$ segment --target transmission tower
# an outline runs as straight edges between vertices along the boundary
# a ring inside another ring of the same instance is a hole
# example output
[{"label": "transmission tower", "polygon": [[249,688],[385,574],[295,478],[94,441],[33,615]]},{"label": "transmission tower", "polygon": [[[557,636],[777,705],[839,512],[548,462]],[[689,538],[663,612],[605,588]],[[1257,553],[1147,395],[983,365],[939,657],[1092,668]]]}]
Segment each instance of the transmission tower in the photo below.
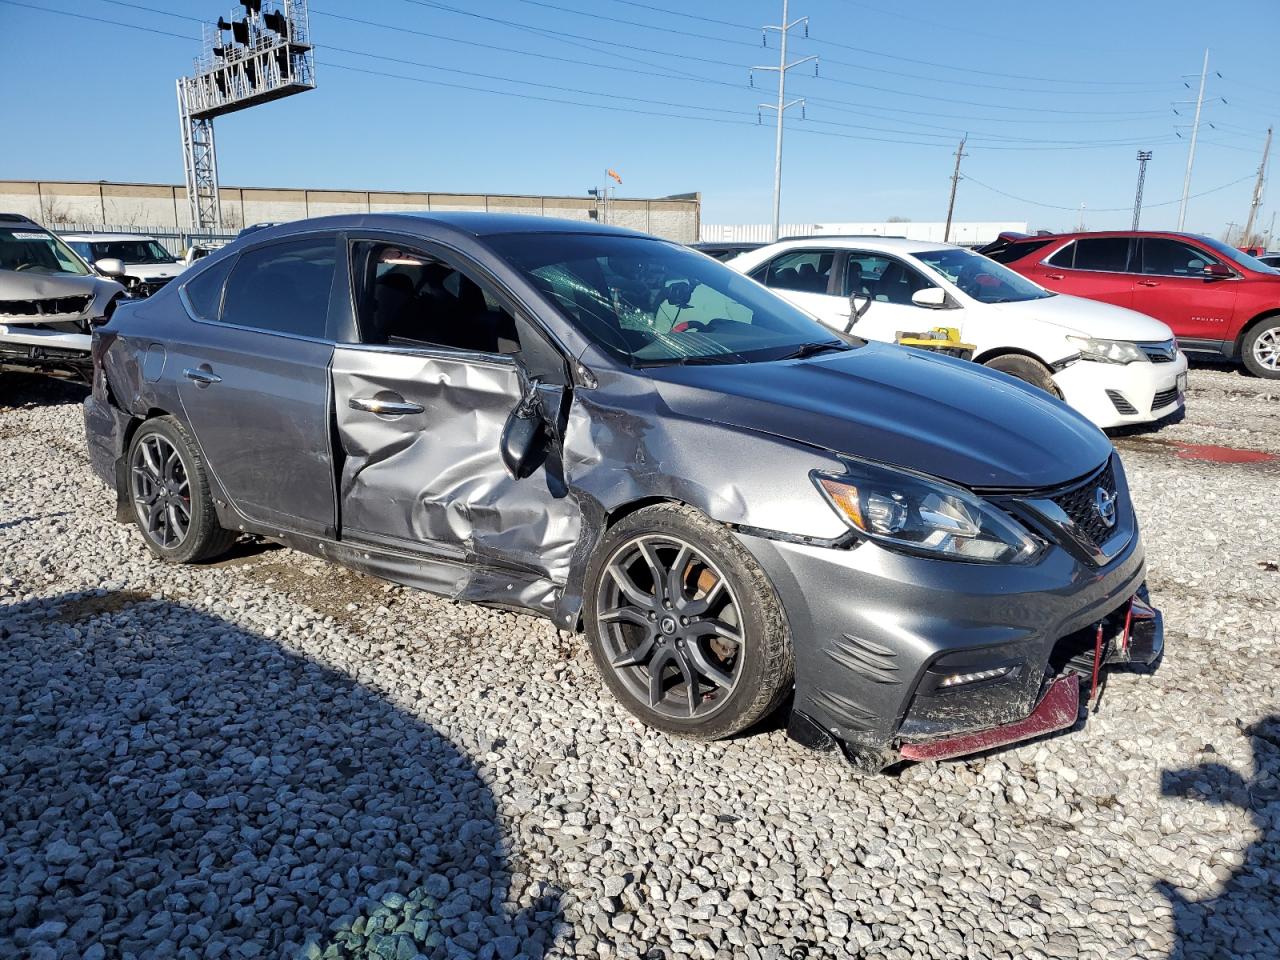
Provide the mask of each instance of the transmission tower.
[{"label": "transmission tower", "polygon": [[776,133],[772,229],[772,240],[777,241],[780,234],[780,203],[784,116],[787,109],[799,105],[803,112],[804,98],[797,98],[788,102],[785,98],[785,81],[787,72],[803,63],[815,61],[815,73],[817,56],[810,56],[788,63],[787,56],[788,38],[791,30],[803,23],[807,37],[808,17],[802,17],[789,22],[788,0],[783,0],[781,25],[764,26],[763,31],[778,31],[780,38],[779,64],[775,66],[757,66],[752,68],[751,72],[758,70],[778,73],[778,89],[776,105],[760,104],[758,108],[776,111]]},{"label": "transmission tower", "polygon": [[1152,158],[1152,151],[1138,150],[1137,155],[1139,170],[1133,211],[1132,230],[1138,230],[1141,212],[1146,170],[1148,161]]},{"label": "transmission tower", "polygon": [[314,60],[309,37],[309,21],[306,0],[241,0],[240,9],[202,28],[202,51],[194,63],[194,75],[176,80],[186,184],[193,226],[200,228],[218,227],[221,223],[213,118],[315,88]]}]

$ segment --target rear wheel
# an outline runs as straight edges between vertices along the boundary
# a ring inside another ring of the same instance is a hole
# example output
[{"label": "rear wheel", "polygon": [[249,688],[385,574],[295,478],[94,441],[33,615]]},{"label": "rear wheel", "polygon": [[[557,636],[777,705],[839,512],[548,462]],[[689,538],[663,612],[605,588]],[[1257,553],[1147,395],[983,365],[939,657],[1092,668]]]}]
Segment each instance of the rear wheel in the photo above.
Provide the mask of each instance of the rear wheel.
[{"label": "rear wheel", "polygon": [[1242,360],[1249,372],[1256,376],[1271,379],[1280,379],[1280,314],[1266,319],[1258,323],[1247,332],[1242,343]]},{"label": "rear wheel", "polygon": [[159,417],[146,422],[134,433],[129,450],[128,491],[135,518],[151,551],[161,558],[173,563],[194,563],[222,554],[236,541],[237,534],[218,525],[204,466],[196,446],[180,423],[171,417]]},{"label": "rear wheel", "polygon": [[1020,355],[1003,355],[984,362],[984,366],[1007,374],[1030,384],[1061,400],[1062,396],[1053,380],[1051,371],[1036,359]]},{"label": "rear wheel", "polygon": [[731,736],[770,714],[793,684],[793,660],[782,609],[774,590],[755,560],[725,529],[687,506],[665,504],[638,510],[607,531],[590,566],[586,626],[595,663],[606,685],[628,710],[650,726],[690,738],[708,740]]}]

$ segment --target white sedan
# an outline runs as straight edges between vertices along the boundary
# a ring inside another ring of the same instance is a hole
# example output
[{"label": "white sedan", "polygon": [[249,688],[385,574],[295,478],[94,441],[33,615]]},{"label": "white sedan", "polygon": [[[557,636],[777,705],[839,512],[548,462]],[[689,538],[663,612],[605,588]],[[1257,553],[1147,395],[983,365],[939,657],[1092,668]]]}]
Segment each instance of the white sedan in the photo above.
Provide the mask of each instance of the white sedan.
[{"label": "white sedan", "polygon": [[980,254],[956,246],[895,238],[821,236],[780,242],[734,257],[727,265],[759,281],[830,326],[869,339],[892,342],[902,333],[925,331],[937,326],[959,328],[962,340],[975,346],[974,361],[1019,378],[1057,395],[1102,428],[1160,421],[1184,405],[1187,363],[1168,325],[1143,314],[1109,304],[1053,293]]}]

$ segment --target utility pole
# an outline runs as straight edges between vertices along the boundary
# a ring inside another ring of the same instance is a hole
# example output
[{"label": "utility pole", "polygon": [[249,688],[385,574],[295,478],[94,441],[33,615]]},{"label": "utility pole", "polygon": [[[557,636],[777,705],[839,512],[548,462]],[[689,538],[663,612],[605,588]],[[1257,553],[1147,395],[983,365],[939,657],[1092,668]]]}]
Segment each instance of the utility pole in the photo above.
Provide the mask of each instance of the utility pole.
[{"label": "utility pole", "polygon": [[1080,206],[1080,211],[1079,222],[1077,228],[1077,232],[1085,232],[1086,228],[1085,219],[1086,203],[1082,202]]},{"label": "utility pole", "polygon": [[1179,232],[1184,229],[1186,210],[1190,189],[1190,185],[1204,96],[1209,60],[1209,51],[1206,47],[1204,58],[1192,128],[1187,164],[1184,179],[1183,191],[1179,209],[1178,228]]},{"label": "utility pole", "polygon": [[1256,215],[1262,202],[1265,177],[1270,145],[1272,137],[1272,128],[1268,127],[1264,149],[1258,172],[1244,233],[1243,245],[1247,246],[1253,243],[1252,234]]},{"label": "utility pole", "polygon": [[948,242],[952,222],[958,182],[961,177],[960,172],[961,159],[965,156],[964,150],[967,139],[967,131],[959,143],[955,156],[955,165],[951,181],[950,193],[943,240],[944,244]]},{"label": "utility pole", "polygon": [[1132,230],[1137,231],[1139,227],[1147,163],[1152,157],[1152,151],[1138,150],[1137,155],[1139,166],[1139,171],[1133,211]]},{"label": "utility pole", "polygon": [[1274,236],[1276,216],[1276,212],[1273,211],[1267,235],[1266,247],[1270,249]]},{"label": "utility pole", "polygon": [[765,104],[758,105],[760,109],[771,109],[776,111],[776,132],[772,232],[772,238],[776,243],[780,234],[780,205],[784,118],[785,111],[791,107],[804,104],[804,98],[798,98],[788,102],[785,98],[785,79],[788,71],[804,63],[817,60],[817,56],[809,56],[793,62],[787,63],[787,45],[790,31],[800,24],[804,24],[807,37],[808,16],[789,21],[788,0],[783,0],[781,25],[766,25],[763,30],[777,30],[780,37],[780,53],[778,66],[756,66],[750,70],[773,71],[778,72],[778,88],[776,106]]}]

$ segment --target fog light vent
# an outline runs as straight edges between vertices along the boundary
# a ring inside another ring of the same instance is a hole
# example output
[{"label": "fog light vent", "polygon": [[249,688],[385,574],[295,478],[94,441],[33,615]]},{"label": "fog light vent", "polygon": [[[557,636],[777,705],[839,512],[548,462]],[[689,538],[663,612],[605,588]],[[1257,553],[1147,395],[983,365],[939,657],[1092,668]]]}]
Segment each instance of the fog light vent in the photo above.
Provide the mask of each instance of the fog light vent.
[{"label": "fog light vent", "polygon": [[1009,666],[1003,666],[989,669],[965,673],[952,674],[942,679],[938,684],[938,688],[949,688],[998,678],[1007,675],[1013,668]]}]

